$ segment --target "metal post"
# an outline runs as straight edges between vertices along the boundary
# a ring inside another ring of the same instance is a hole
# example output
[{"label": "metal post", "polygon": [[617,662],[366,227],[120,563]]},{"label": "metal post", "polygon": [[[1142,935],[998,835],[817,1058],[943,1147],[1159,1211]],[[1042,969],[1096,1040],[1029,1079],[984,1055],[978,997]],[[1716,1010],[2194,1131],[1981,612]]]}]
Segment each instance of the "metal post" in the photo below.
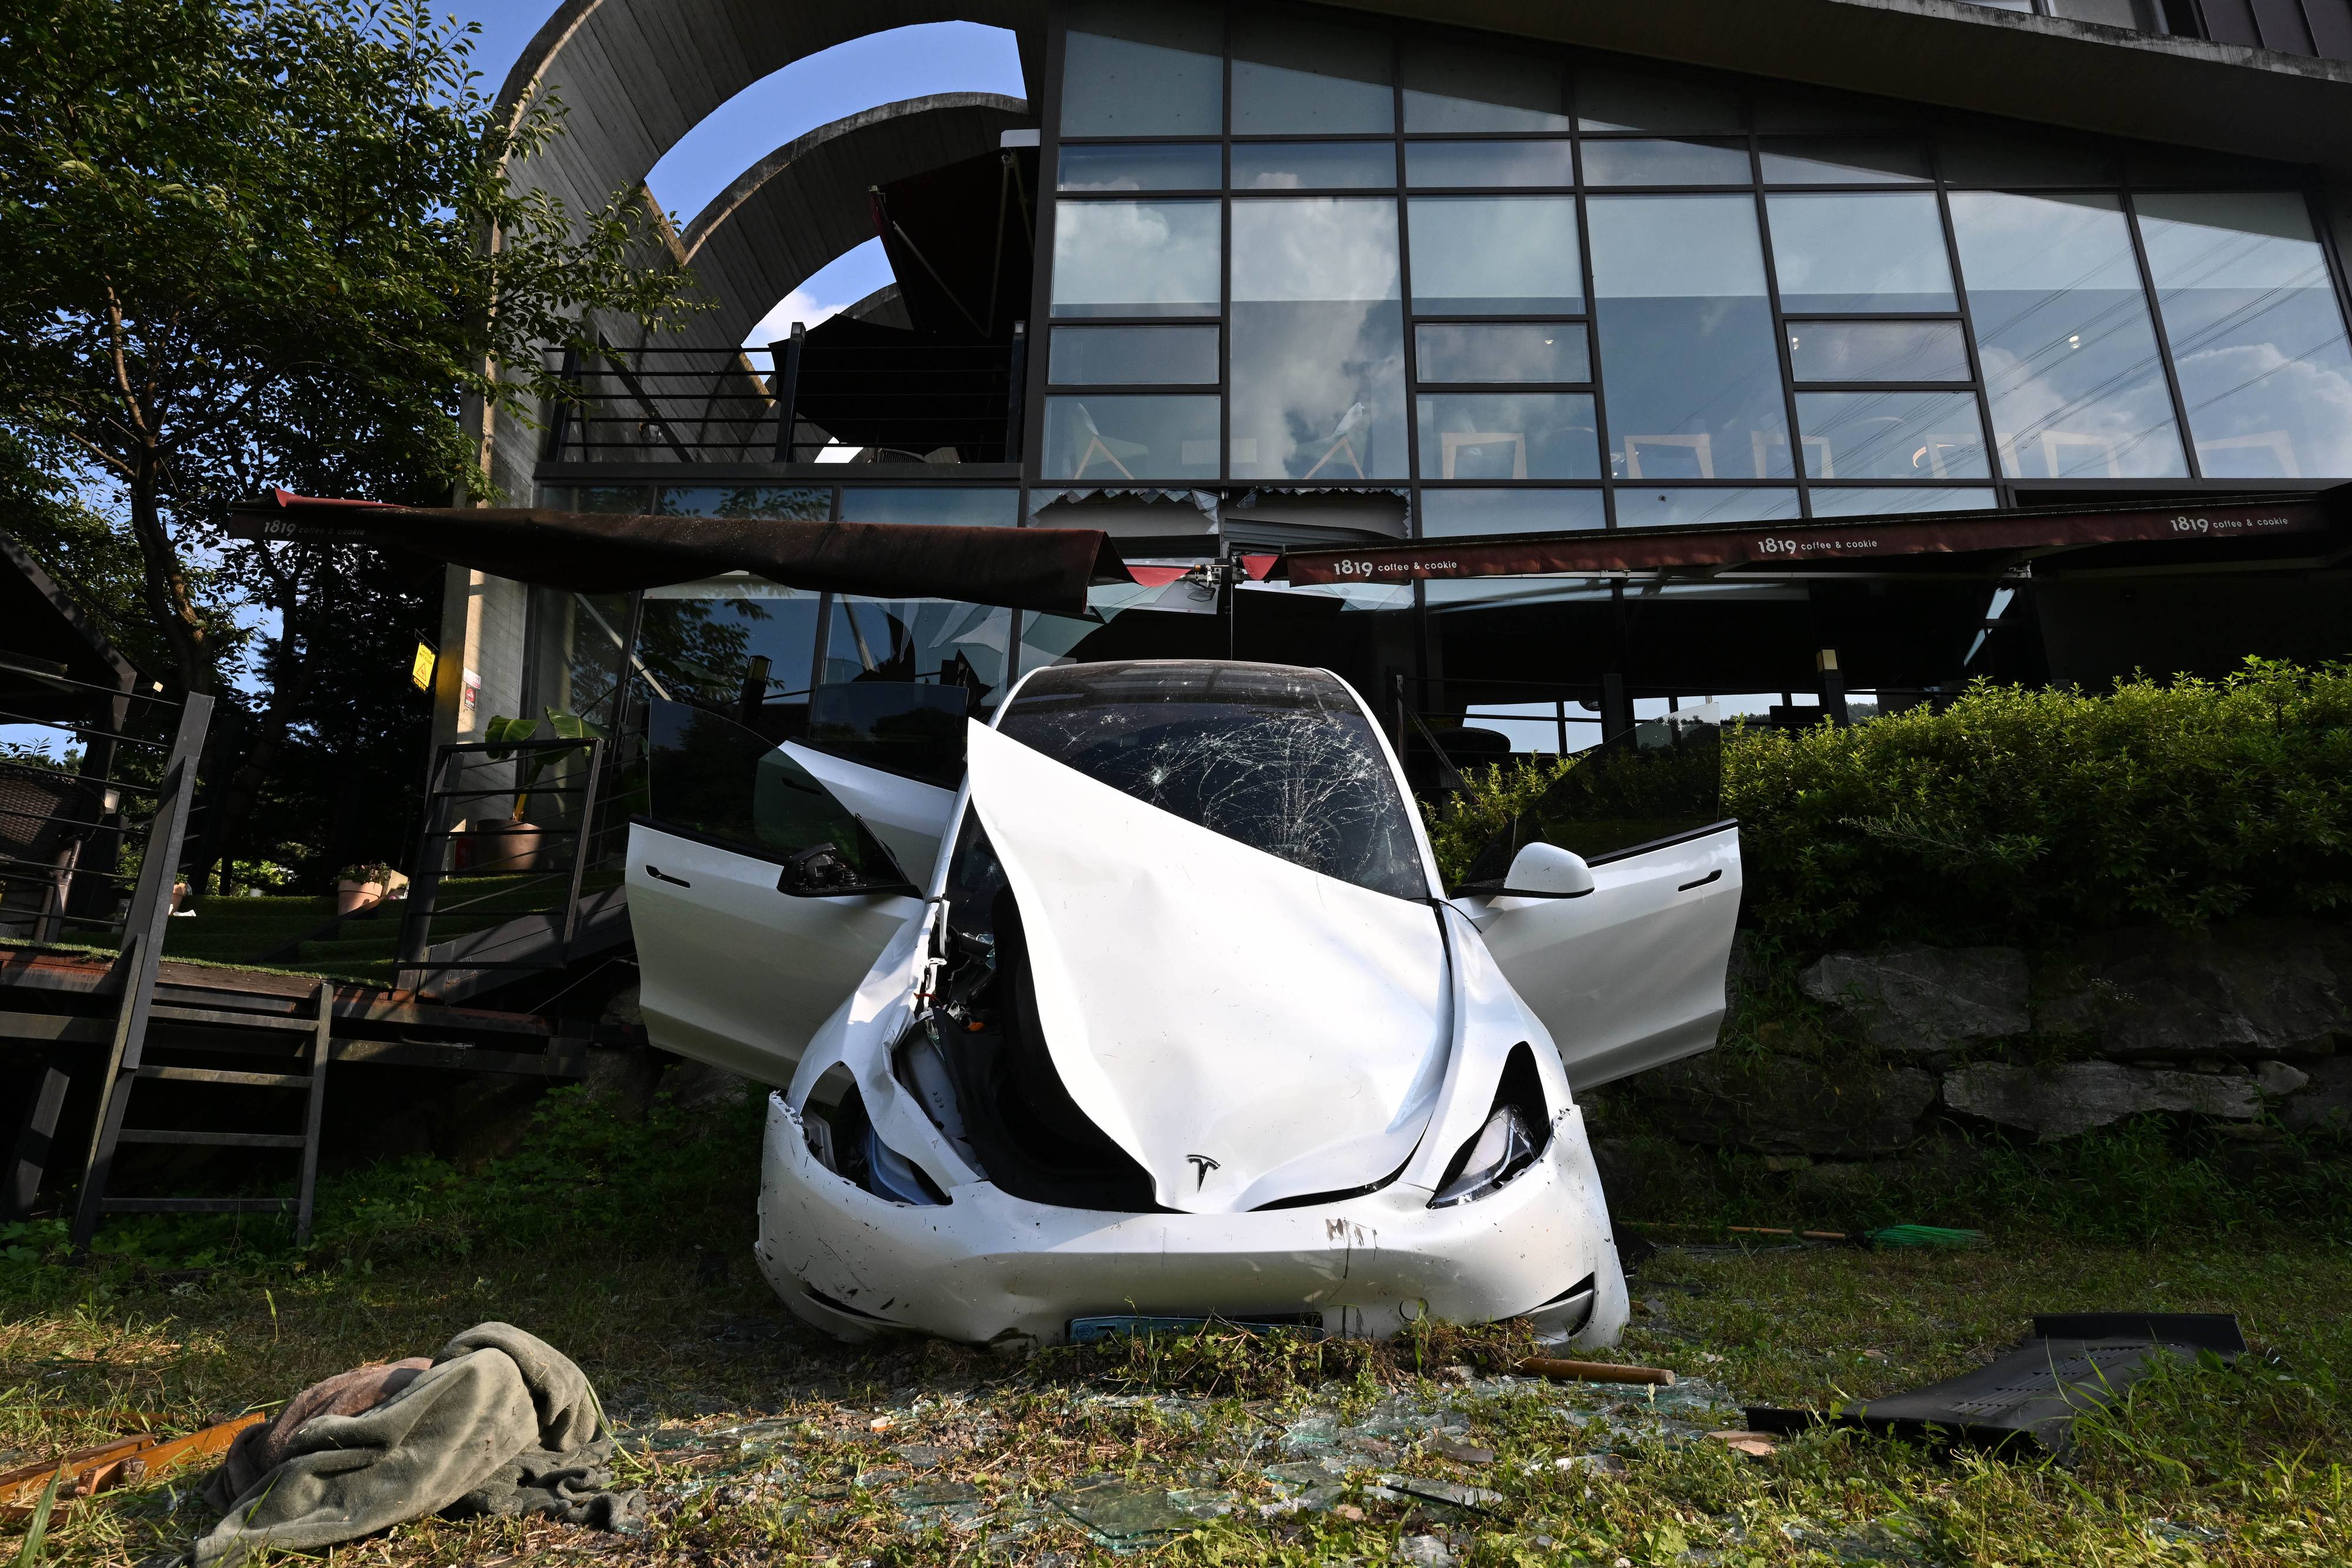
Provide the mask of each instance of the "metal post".
[{"label": "metal post", "polygon": [[803,322],[792,322],[789,338],[782,343],[770,343],[772,361],[772,393],[776,406],[777,423],[774,460],[781,464],[793,462],[796,414],[796,391],[805,332]]},{"label": "metal post", "polygon": [[566,894],[566,903],[562,923],[562,946],[558,962],[568,963],[570,945],[576,938],[579,911],[584,877],[591,853],[592,834],[609,742],[600,738],[589,741],[588,768],[581,807],[573,862]]},{"label": "metal post", "polygon": [[429,780],[423,827],[404,912],[394,985],[401,988],[410,968],[421,968],[428,947],[431,915],[448,850],[449,835],[446,825],[457,779],[462,768],[461,754],[451,747],[443,751]]},{"label": "metal post", "polygon": [[1558,735],[1558,749],[1556,755],[1563,758],[1569,755],[1566,707],[1566,699],[1555,701],[1556,721]]},{"label": "metal post", "polygon": [[1622,674],[1610,673],[1602,674],[1601,705],[1604,743],[1631,733],[1635,726],[1632,704],[1627,693]]},{"label": "metal post", "polygon": [[1026,350],[1025,320],[1013,323],[1009,361],[1007,403],[1003,459],[1007,464],[1022,461],[1023,417],[1024,401]]},{"label": "metal post", "polygon": [[1821,703],[1833,723],[1841,727],[1848,725],[1850,721],[1845,683],[1834,648],[1819,651],[1816,660]]}]

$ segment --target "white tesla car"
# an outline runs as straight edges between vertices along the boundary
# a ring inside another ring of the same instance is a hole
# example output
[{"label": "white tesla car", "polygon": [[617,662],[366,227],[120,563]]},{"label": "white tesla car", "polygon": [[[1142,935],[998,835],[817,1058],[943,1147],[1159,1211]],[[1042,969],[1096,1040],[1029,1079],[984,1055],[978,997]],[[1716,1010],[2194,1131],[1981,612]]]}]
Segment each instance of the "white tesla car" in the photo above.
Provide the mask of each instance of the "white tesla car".
[{"label": "white tesla car", "polygon": [[776,1291],[801,1317],[845,1338],[909,1330],[979,1343],[1057,1343],[1108,1322],[1219,1317],[1383,1336],[1423,1315],[1464,1322],[1526,1316],[1550,1343],[1612,1343],[1627,1317],[1626,1290],[1575,1091],[1712,1046],[1741,882],[1736,826],[1717,820],[1641,821],[1649,841],[1584,857],[1529,829],[1481,859],[1485,881],[1448,897],[1395,754],[1357,693],[1327,671],[1239,663],[1161,661],[1058,665],[1025,676],[983,724],[966,717],[963,687],[880,683],[819,688],[804,737],[778,745],[708,709],[655,704],[647,799],[631,833],[628,880],[646,1022],[657,1044],[771,1083],[757,1256]]}]

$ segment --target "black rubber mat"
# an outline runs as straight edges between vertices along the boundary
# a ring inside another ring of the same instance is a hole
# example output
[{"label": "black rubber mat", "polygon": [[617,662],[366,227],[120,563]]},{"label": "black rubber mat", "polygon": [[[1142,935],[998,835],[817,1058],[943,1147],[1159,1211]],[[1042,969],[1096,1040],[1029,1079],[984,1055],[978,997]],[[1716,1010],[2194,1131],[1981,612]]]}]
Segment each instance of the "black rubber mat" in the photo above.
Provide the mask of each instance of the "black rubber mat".
[{"label": "black rubber mat", "polygon": [[2019,1349],[1966,1375],[1922,1388],[1825,1412],[1753,1406],[1746,1409],[1747,1426],[1756,1431],[1792,1433],[1821,1423],[1847,1426],[1914,1440],[1967,1443],[1993,1448],[2029,1439],[2052,1451],[2064,1452],[2070,1424],[2083,1410],[2103,1405],[2145,1375],[2164,1358],[2192,1364],[2204,1351],[2231,1359],[2247,1348],[2233,1314],[2125,1312],[2037,1315],[2034,1335]]}]

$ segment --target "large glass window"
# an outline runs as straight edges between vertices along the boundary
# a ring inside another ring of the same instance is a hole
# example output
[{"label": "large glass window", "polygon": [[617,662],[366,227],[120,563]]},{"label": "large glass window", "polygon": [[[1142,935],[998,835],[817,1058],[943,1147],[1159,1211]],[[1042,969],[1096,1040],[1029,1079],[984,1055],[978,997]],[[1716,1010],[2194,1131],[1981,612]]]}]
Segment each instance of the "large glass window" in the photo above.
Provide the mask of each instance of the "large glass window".
[{"label": "large glass window", "polygon": [[1494,50],[1419,41],[1406,52],[1403,66],[1405,131],[1423,133],[1565,132],[1573,124],[1568,112],[1567,71],[1561,60],[1520,51]]},{"label": "large glass window", "polygon": [[1214,385],[1218,381],[1218,329],[1213,326],[1091,326],[1053,328],[1050,336],[1050,380],[1064,385]]},{"label": "large glass window", "polygon": [[1396,154],[1393,141],[1363,142],[1277,142],[1236,144],[1233,151],[1233,188],[1238,191],[1254,190],[1360,189],[1392,188],[1396,183]]},{"label": "large glass window", "polygon": [[1123,145],[1081,144],[1060,149],[1057,189],[1080,192],[1220,190],[1223,184],[1222,148],[1216,143],[1160,144]]},{"label": "large glass window", "polygon": [[1891,516],[1943,511],[1994,509],[1998,505],[1995,492],[1989,487],[1838,487],[1815,486],[1808,493],[1813,517],[1823,517]]},{"label": "large glass window", "polygon": [[1780,520],[1800,516],[1797,492],[1793,488],[1707,487],[1662,488],[1620,486],[1615,493],[1616,521],[1619,528],[1687,527],[1725,527],[1746,522]]},{"label": "large glass window", "polygon": [[638,673],[656,697],[734,711],[751,698],[753,706],[777,700],[804,700],[810,683],[822,595],[744,576],[655,587],[645,591],[635,652]]},{"label": "large glass window", "polygon": [[657,491],[655,508],[657,515],[751,519],[826,520],[832,517],[831,487],[751,486],[663,486]]},{"label": "large glass window", "polygon": [[1148,203],[1064,201],[1055,214],[1052,312],[1056,318],[1215,314],[1218,308],[1220,204],[1213,200]]},{"label": "large glass window", "polygon": [[1597,479],[1600,476],[1598,431],[1593,398],[1587,393],[1424,394],[1417,400],[1421,476],[1427,479]]},{"label": "large glass window", "polygon": [[2210,478],[2352,477],[2352,352],[2305,200],[2292,193],[2147,194],[2137,200],[2137,211],[2201,474]]},{"label": "large glass window", "polygon": [[842,493],[841,516],[845,520],[857,522],[976,527],[1012,527],[1018,523],[1018,492],[1009,488],[903,487],[846,486]]},{"label": "large glass window", "polygon": [[1605,526],[1605,506],[1601,490],[1517,488],[1433,488],[1423,492],[1420,533],[1424,537],[1470,537],[1536,532],[1555,532],[1601,528]]},{"label": "large glass window", "polygon": [[1578,72],[1577,97],[1580,125],[1586,131],[1641,131],[1669,134],[1737,131],[1744,128],[1738,92],[1729,87],[1650,76],[1601,68],[1588,68]]},{"label": "large glass window", "polygon": [[1566,322],[1423,322],[1415,329],[1416,375],[1422,383],[1581,383],[1591,381],[1591,361],[1583,325]]},{"label": "large glass window", "polygon": [[1935,195],[1925,193],[1787,193],[1767,198],[1774,256],[1783,309],[1791,312],[1930,312],[1957,310],[1949,260]]},{"label": "large glass window", "polygon": [[1042,472],[1045,478],[1113,483],[1126,481],[1215,478],[1219,470],[1219,401],[1213,396],[1105,394],[1083,397],[1057,395],[1047,397]]},{"label": "large glass window", "polygon": [[1610,460],[1614,475],[1632,479],[1778,477],[1792,473],[1778,357],[1753,199],[1745,195],[1654,195],[1594,198],[1590,205],[1598,348],[1605,381]]},{"label": "large glass window", "polygon": [[1235,136],[1387,132],[1394,128],[1391,63],[1392,45],[1386,32],[1349,27],[1281,15],[1244,15],[1236,17],[1233,72],[1233,131]]},{"label": "large glass window", "polygon": [[1794,137],[1763,139],[1759,157],[1766,184],[1794,184],[1926,183],[1930,176],[1926,147],[1916,142],[1868,139]]},{"label": "large glass window", "polygon": [[1816,321],[1789,322],[1788,332],[1793,372],[1798,382],[1969,382],[1971,378],[1962,326],[1957,321]]},{"label": "large glass window", "polygon": [[2037,195],[1973,191],[1951,195],[1951,210],[2002,471],[2011,478],[2179,477],[2188,474],[2149,313],[2118,197],[2105,195]]},{"label": "large glass window", "polygon": [[1570,187],[1575,183],[1571,143],[1562,141],[1408,142],[1407,146],[1407,183],[1418,187]]},{"label": "large glass window", "polygon": [[1073,8],[1065,50],[1060,131],[1064,136],[1216,135],[1223,130],[1223,15],[1214,8],[1172,4],[1136,6],[1108,0],[1090,0]]},{"label": "large glass window", "polygon": [[1587,142],[1583,152],[1586,181],[1595,186],[1748,185],[1753,178],[1746,148],[1732,145],[1675,141],[1626,140]]},{"label": "large glass window", "polygon": [[1989,477],[1979,413],[1973,394],[1963,392],[1873,392],[1799,393],[1796,399],[1807,476],[1818,479],[1907,478],[1912,480]]},{"label": "large glass window", "polygon": [[1361,479],[1405,477],[1404,358],[1396,204],[1392,199],[1319,198],[1236,201],[1233,209],[1231,473],[1237,478]]},{"label": "large glass window", "polygon": [[1574,313],[1583,308],[1575,203],[1572,197],[1414,196],[1408,200],[1415,313],[1524,315]]},{"label": "large glass window", "polygon": [[1005,680],[1012,611],[943,600],[885,600],[837,594],[833,599],[824,666],[825,685],[856,681],[962,685],[972,692],[972,707],[992,705]]},{"label": "large glass window", "polygon": [[[1045,404],[1029,439],[1042,482],[1089,486],[1260,485],[1408,486],[1415,530],[1505,531],[1454,518],[1540,491],[1512,516],[1686,525],[2019,504],[2009,486],[2051,481],[2316,479],[2352,476],[2352,354],[2328,262],[2290,169],[1939,110],[1323,9],[1070,0],[1058,139]],[[748,489],[706,504],[751,517],[779,504]]]}]

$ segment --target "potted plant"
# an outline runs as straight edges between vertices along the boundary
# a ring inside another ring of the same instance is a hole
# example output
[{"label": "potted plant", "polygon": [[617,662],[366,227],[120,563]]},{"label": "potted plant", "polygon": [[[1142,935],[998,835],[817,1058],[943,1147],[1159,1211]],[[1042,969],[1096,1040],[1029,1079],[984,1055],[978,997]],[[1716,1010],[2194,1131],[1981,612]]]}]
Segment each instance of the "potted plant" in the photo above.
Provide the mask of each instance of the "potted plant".
[{"label": "potted plant", "polygon": [[[545,831],[526,817],[530,794],[549,768],[585,747],[538,749],[525,753],[515,744],[537,738],[541,720],[501,716],[488,718],[485,729],[488,759],[496,763],[514,755],[520,758],[521,776],[510,817],[502,822],[476,820],[457,844],[457,868],[479,874],[508,874],[535,872],[542,869]],[[576,715],[544,708],[545,720],[557,739],[579,741],[609,737],[608,730]]]},{"label": "potted plant", "polygon": [[339,872],[336,894],[336,912],[338,915],[349,915],[381,900],[396,873],[389,865],[377,862],[349,865]]}]

